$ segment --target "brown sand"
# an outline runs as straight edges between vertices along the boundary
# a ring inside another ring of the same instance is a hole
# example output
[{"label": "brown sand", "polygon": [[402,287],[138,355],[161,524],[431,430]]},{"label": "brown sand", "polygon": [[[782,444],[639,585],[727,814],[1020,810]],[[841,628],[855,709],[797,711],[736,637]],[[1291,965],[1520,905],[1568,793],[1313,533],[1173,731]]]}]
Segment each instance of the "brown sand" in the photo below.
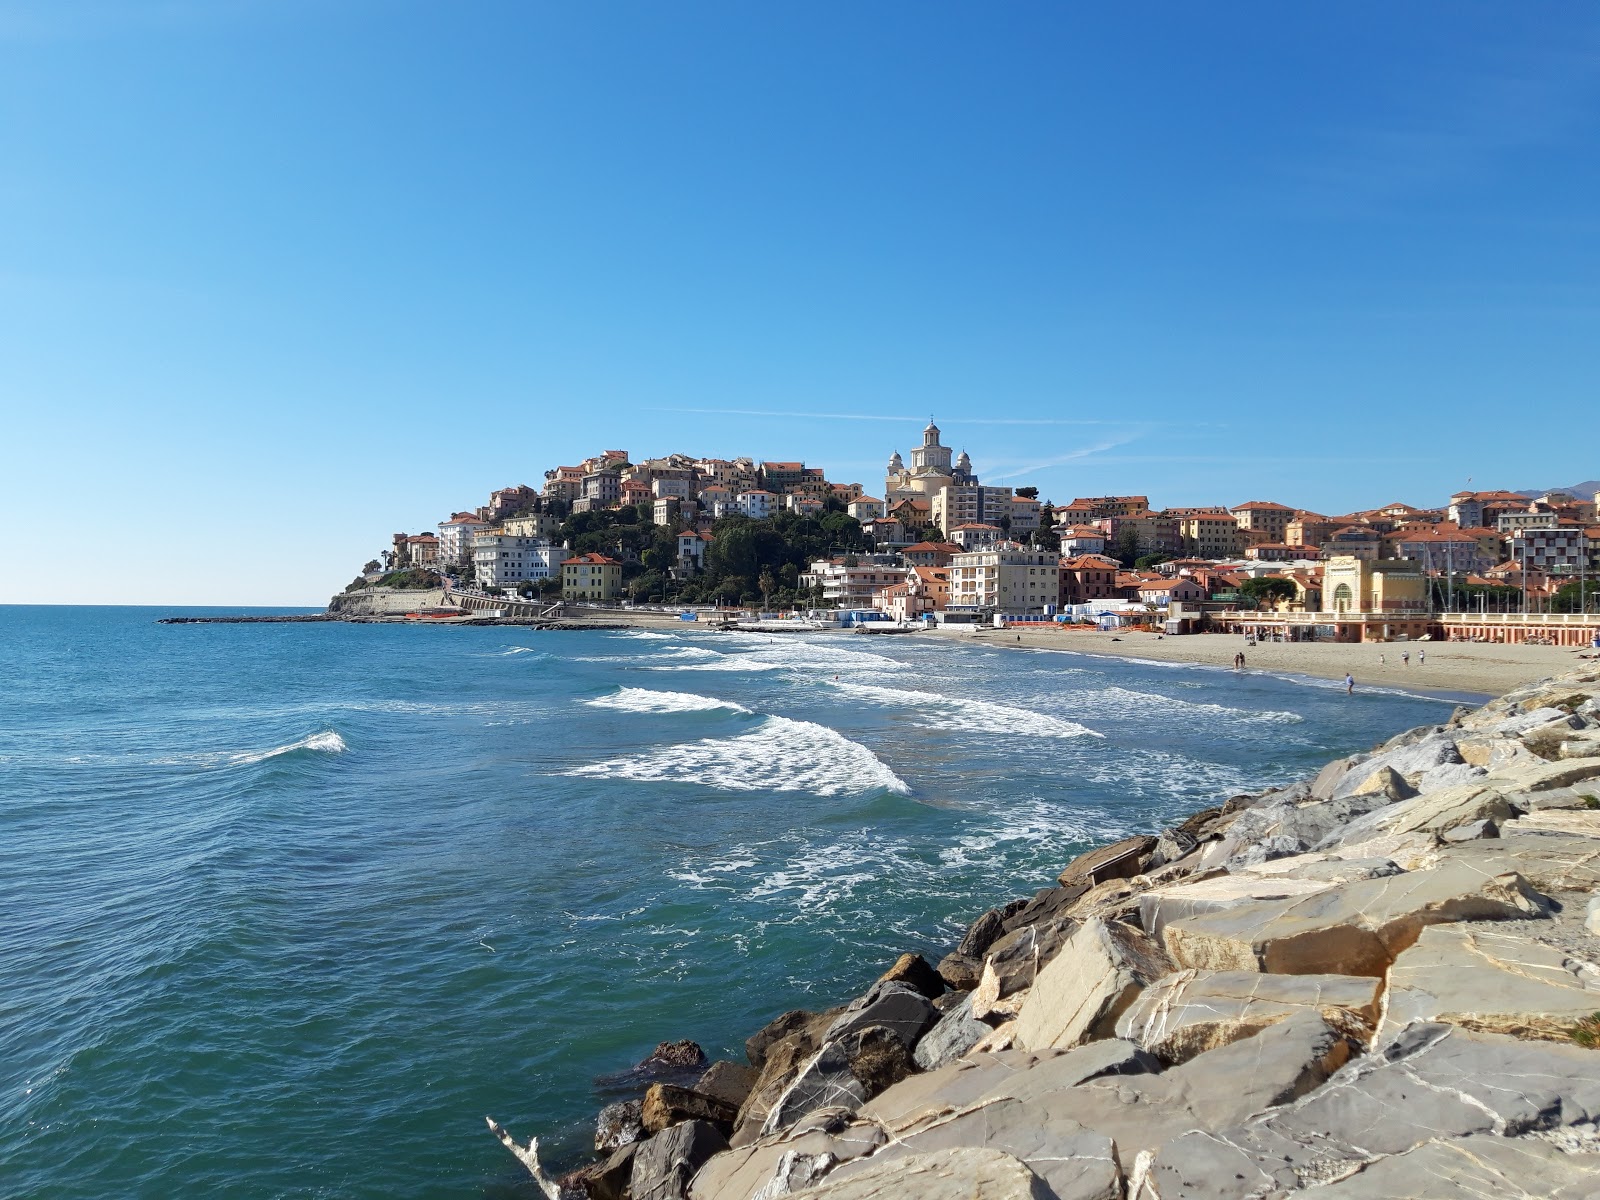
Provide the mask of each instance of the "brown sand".
[{"label": "brown sand", "polygon": [[[1369,685],[1432,693],[1465,693],[1494,697],[1521,685],[1575,667],[1580,662],[1574,649],[1535,646],[1431,642],[1361,644],[1261,642],[1250,648],[1241,635],[1201,634],[1158,638],[1152,633],[1121,631],[1117,633],[1054,629],[969,632],[951,629],[933,635],[1014,647],[1043,648],[1168,662],[1201,663],[1230,667],[1235,653],[1246,654],[1246,668],[1286,672],[1343,680],[1347,672],[1354,676],[1356,689]],[[1410,653],[1409,667],[1401,662],[1404,653]]]}]

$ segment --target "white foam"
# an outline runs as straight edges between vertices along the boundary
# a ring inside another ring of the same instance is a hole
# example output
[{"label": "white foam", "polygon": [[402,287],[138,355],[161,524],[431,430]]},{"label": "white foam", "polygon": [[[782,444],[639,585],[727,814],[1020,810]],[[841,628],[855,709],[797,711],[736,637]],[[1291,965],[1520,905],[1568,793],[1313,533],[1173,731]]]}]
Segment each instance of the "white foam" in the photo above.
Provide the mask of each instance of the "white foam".
[{"label": "white foam", "polygon": [[690,693],[623,687],[616,693],[583,701],[588,706],[642,713],[660,713],[723,710],[746,713],[752,711],[742,705],[712,697]]},{"label": "white foam", "polygon": [[543,656],[542,652],[532,647],[520,646],[515,646],[503,651],[500,656],[504,657],[525,654],[537,654]]},{"label": "white foam", "polygon": [[823,796],[884,790],[907,795],[911,788],[869,750],[826,726],[769,715],[751,732],[728,738],[705,738],[573,769],[566,775],[657,782],[682,782],[735,791],[803,791]]},{"label": "white foam", "polygon": [[226,761],[231,764],[240,765],[256,763],[302,750],[326,753],[342,753],[348,749],[347,744],[337,732],[329,730],[309,736],[298,741],[262,751],[236,753],[228,755]]},{"label": "white foam", "polygon": [[1299,723],[1305,719],[1299,714],[1291,711],[1242,709],[1209,702],[1196,702],[1114,686],[1072,693],[1070,699],[1075,706],[1117,711],[1131,715],[1142,715],[1155,709],[1182,714],[1204,714],[1244,721],[1280,723]]},{"label": "white foam", "polygon": [[1081,724],[1033,710],[993,702],[915,690],[829,680],[829,685],[847,693],[885,705],[917,707],[928,722],[938,728],[1057,738],[1099,737],[1103,735]]},{"label": "white foam", "polygon": [[623,639],[648,641],[667,640],[676,640],[676,636],[672,634],[643,630],[634,630],[616,635]]}]

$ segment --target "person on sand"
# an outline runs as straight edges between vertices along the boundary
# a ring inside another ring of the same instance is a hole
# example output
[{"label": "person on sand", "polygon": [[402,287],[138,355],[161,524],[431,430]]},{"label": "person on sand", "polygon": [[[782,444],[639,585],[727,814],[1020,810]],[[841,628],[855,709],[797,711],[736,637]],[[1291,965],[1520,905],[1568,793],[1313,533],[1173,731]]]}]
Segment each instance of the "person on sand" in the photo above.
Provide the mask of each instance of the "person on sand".
[{"label": "person on sand", "polygon": [[1380,652],[1380,666],[1386,665],[1386,655]]},{"label": "person on sand", "polygon": [[1353,677],[1348,671],[1345,680],[1347,695],[1353,694],[1353,690],[1354,682]]},{"label": "person on sand", "polygon": [[1419,649],[1418,658],[1419,665],[1425,665],[1426,655],[1425,649]]},{"label": "person on sand", "polygon": [[1402,651],[1402,662],[1404,666],[1409,666],[1410,656],[1409,651]]}]

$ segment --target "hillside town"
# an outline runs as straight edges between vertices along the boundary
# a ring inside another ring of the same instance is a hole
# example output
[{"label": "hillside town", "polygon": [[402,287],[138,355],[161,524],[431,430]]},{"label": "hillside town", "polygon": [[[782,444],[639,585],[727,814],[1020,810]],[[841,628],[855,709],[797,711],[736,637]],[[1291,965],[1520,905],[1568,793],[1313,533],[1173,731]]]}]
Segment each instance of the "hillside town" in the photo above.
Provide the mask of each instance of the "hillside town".
[{"label": "hillside town", "polygon": [[1078,497],[1058,505],[1033,489],[982,483],[966,451],[954,455],[931,420],[907,460],[892,452],[880,487],[829,481],[823,468],[796,461],[698,458],[680,453],[637,461],[620,449],[546,471],[542,489],[523,484],[495,490],[484,505],[450,514],[433,532],[400,534],[349,588],[443,586],[451,596],[821,613],[852,623],[1141,626],[1172,634],[1217,630],[1280,641],[1378,641],[1415,637],[1586,646],[1596,635],[1600,568],[1600,484],[1581,491],[1460,491],[1432,509],[1396,502],[1349,513],[1325,514],[1270,499],[1155,509],[1147,495]]}]

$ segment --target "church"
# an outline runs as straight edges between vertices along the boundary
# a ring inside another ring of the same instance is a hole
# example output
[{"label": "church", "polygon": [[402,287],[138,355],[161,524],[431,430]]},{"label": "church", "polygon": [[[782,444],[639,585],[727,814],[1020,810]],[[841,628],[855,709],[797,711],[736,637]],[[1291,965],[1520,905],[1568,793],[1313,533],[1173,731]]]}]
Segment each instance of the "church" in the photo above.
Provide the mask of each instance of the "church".
[{"label": "church", "polygon": [[974,485],[978,482],[972,472],[971,462],[965,450],[952,462],[952,449],[941,444],[939,427],[931,421],[923,431],[923,443],[911,451],[911,467],[907,469],[898,451],[894,452],[888,463],[884,499],[890,509],[899,501],[910,498],[931,503],[936,494],[950,487]]}]

